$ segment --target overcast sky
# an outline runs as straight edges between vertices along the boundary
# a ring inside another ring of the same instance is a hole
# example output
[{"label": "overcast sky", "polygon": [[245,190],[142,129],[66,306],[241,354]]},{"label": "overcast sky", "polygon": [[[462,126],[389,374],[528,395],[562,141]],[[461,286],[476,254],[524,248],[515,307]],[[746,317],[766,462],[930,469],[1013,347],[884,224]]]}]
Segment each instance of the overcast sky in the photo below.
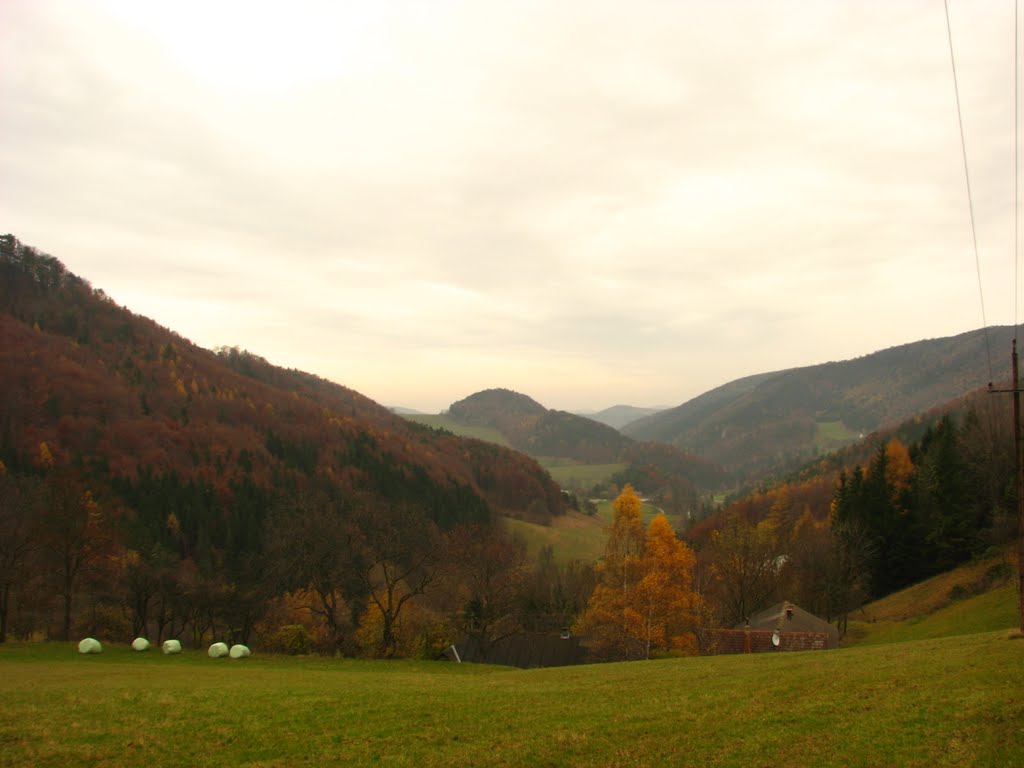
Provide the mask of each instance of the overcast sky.
[{"label": "overcast sky", "polygon": [[[942,0],[663,0],[429,0],[217,3],[213,0],[3,0],[0,4],[0,229],[52,255],[135,312],[149,316],[202,346],[239,345],[281,365],[315,372],[381,402],[435,412],[482,388],[508,387],[560,410],[617,405],[674,405],[743,375],[854,357],[894,345],[977,329],[983,324]],[[988,324],[1014,323],[1013,2],[950,0]]]}]

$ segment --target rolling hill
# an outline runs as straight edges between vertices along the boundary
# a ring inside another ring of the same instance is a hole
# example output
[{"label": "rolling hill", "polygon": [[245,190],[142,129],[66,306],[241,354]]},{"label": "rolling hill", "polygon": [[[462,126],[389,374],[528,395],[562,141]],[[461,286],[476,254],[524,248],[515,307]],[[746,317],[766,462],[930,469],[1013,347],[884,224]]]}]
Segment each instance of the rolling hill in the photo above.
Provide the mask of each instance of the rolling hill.
[{"label": "rolling hill", "polygon": [[[1013,327],[995,327],[946,338],[920,341],[887,349],[855,359],[750,376],[724,384],[679,406],[633,422],[622,429],[625,434],[636,439],[665,442],[717,462],[746,482],[788,471],[799,464],[857,440],[861,436],[936,407],[985,385],[991,378],[998,382],[1008,380],[1010,343],[1014,331]],[[993,372],[990,378],[988,364],[991,349]]]},{"label": "rolling hill", "polygon": [[608,425],[568,412],[548,409],[528,396],[505,389],[491,389],[476,393],[450,405],[446,418],[465,427],[496,430],[510,446],[550,464],[556,459],[584,465],[626,465],[614,478],[617,483],[631,482],[641,492],[659,497],[667,503],[672,502],[691,507],[699,493],[720,488],[727,482],[726,474],[712,462],[664,443],[633,440]]},{"label": "rolling hill", "polygon": [[627,425],[641,418],[651,416],[661,411],[665,407],[639,407],[619,404],[593,413],[582,413],[578,414],[620,430]]},{"label": "rolling hill", "polygon": [[452,404],[448,410],[448,416],[459,423],[497,429],[514,447],[536,456],[554,456],[571,458],[584,463],[609,463],[617,460],[626,445],[632,441],[613,428],[588,418],[563,411],[550,410],[527,396],[504,389],[492,389],[479,392]]}]

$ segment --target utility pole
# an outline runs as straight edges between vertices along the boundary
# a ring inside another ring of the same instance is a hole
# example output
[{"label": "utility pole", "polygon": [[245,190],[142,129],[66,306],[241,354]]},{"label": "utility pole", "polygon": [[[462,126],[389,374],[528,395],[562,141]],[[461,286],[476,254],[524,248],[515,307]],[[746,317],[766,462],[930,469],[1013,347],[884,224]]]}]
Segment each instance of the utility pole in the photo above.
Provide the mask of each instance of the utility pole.
[{"label": "utility pole", "polygon": [[1022,458],[1019,375],[1017,345],[1014,337],[1012,351],[1013,397],[1013,404],[1016,490],[1018,518],[1018,586],[1019,608],[1019,629],[1024,634],[1024,462]]},{"label": "utility pole", "polygon": [[1018,587],[1019,609],[1019,631],[1024,634],[1024,456],[1022,452],[1019,369],[1017,345],[1017,341],[1015,337],[1012,342],[1012,384],[1010,389],[994,389],[990,382],[989,393],[1011,393],[1013,397],[1013,428],[1014,446],[1015,492],[1017,503],[1018,531]]}]

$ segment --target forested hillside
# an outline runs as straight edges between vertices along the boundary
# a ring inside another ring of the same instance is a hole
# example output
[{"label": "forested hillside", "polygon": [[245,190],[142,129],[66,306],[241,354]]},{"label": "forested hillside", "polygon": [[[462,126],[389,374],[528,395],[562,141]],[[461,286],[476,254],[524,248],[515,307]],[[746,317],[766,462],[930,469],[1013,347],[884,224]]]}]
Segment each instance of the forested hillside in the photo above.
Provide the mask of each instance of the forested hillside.
[{"label": "forested hillside", "polygon": [[586,463],[609,463],[617,460],[630,440],[613,428],[590,419],[563,411],[550,410],[525,395],[502,389],[492,389],[476,393],[451,405],[448,410],[449,417],[464,424],[493,427],[503,434],[512,446],[534,455],[570,457]]},{"label": "forested hillside", "polygon": [[[378,591],[404,604],[420,579],[444,564],[442,539],[471,526],[480,538],[501,537],[491,522],[500,514],[542,521],[565,511],[561,490],[532,458],[508,449],[431,430],[409,422],[353,391],[302,372],[279,369],[253,354],[233,348],[210,352],[111,301],[58,261],[7,236],[0,238],[0,507],[0,558],[4,562],[0,638],[11,627],[46,629],[48,618],[39,595],[56,592],[64,606],[58,634],[66,636],[81,621],[113,621],[121,609],[138,625],[160,618],[162,631],[189,629],[201,636],[206,625],[230,626],[233,633],[247,636],[276,596],[313,592],[337,642],[375,606],[386,651],[394,651],[392,624],[399,607],[377,599]],[[383,588],[374,567],[389,547],[406,547],[387,559],[410,567]],[[304,558],[319,545],[328,547],[317,570]],[[304,531],[296,520],[317,518],[322,529]]]},{"label": "forested hillside", "polygon": [[[196,647],[212,639],[257,640],[265,648],[293,652],[431,656],[455,637],[467,637],[482,649],[515,632],[559,630],[597,608],[609,631],[624,614],[602,598],[611,589],[607,568],[622,541],[609,534],[604,565],[557,561],[550,549],[529,564],[524,543],[506,534],[501,515],[543,523],[565,514],[567,498],[534,458],[510,448],[410,422],[351,390],[300,371],[282,369],[249,352],[232,348],[208,351],[115,303],[53,259],[7,236],[0,238],[0,639],[76,635],[179,637]],[[864,602],[1005,544],[1015,533],[1009,398],[980,391],[942,404],[826,455],[704,516],[694,502],[725,479],[719,466],[666,443],[635,441],[606,426],[505,390],[487,390],[452,405],[450,418],[499,432],[522,452],[615,466],[614,485],[640,509],[638,490],[684,525],[697,561],[679,543],[666,517],[644,533],[638,517],[630,525],[631,552],[680,590],[669,602],[685,603],[686,627],[657,620],[677,638],[698,638],[697,628],[728,626],[783,598],[839,623]],[[753,376],[702,397],[698,433],[727,415],[752,446],[755,467],[784,467],[785,450],[768,462],[762,440],[818,403],[858,401],[862,410],[816,412],[805,418],[860,424],[891,417],[909,402],[930,401],[966,376],[977,339],[969,335],[898,352],[922,367],[916,379],[890,355],[872,356],[869,368],[897,394],[884,396],[853,367],[844,369],[861,388],[836,384],[834,369]],[[649,605],[644,654],[697,647],[655,635]],[[952,372],[945,383],[936,382],[939,349]],[[593,523],[583,515],[565,515],[562,521]]]},{"label": "forested hillside", "polygon": [[785,596],[818,615],[840,621],[869,599],[880,597],[1013,542],[1016,534],[1016,499],[1013,483],[1012,415],[1009,397],[981,390],[889,429],[803,468],[788,478],[736,500],[688,530],[687,537],[698,548],[707,579],[706,598],[721,611],[726,622],[736,622]]},{"label": "forested hillside", "polygon": [[633,438],[666,442],[718,462],[736,475],[741,485],[771,475],[778,476],[817,456],[826,454],[865,435],[941,405],[989,382],[989,355],[992,351],[992,379],[999,381],[1008,378],[1012,327],[998,327],[941,339],[921,341],[884,350],[857,359],[757,375],[730,382],[677,407],[629,424],[622,431]]},{"label": "forested hillside", "polygon": [[449,418],[466,425],[488,427],[498,430],[512,446],[533,456],[566,458],[584,464],[622,463],[627,466],[615,479],[618,485],[631,484],[645,494],[681,511],[696,508],[699,495],[722,487],[729,483],[725,473],[716,463],[665,443],[633,440],[608,425],[564,411],[550,410],[525,395],[503,389],[492,389],[476,393],[451,405],[448,411]]}]

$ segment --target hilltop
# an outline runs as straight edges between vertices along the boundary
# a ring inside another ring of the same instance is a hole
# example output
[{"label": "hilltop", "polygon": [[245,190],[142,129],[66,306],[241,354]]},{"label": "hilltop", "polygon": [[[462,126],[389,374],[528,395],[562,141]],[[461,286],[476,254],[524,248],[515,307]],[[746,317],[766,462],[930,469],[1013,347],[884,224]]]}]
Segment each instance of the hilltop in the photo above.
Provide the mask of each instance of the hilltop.
[{"label": "hilltop", "polygon": [[613,428],[589,418],[576,415],[565,411],[549,410],[528,396],[505,389],[491,389],[479,392],[452,404],[448,410],[449,417],[462,424],[494,428],[504,436],[512,446],[536,456],[552,456],[572,458],[583,463],[610,463],[618,460],[626,446],[632,441]]}]

